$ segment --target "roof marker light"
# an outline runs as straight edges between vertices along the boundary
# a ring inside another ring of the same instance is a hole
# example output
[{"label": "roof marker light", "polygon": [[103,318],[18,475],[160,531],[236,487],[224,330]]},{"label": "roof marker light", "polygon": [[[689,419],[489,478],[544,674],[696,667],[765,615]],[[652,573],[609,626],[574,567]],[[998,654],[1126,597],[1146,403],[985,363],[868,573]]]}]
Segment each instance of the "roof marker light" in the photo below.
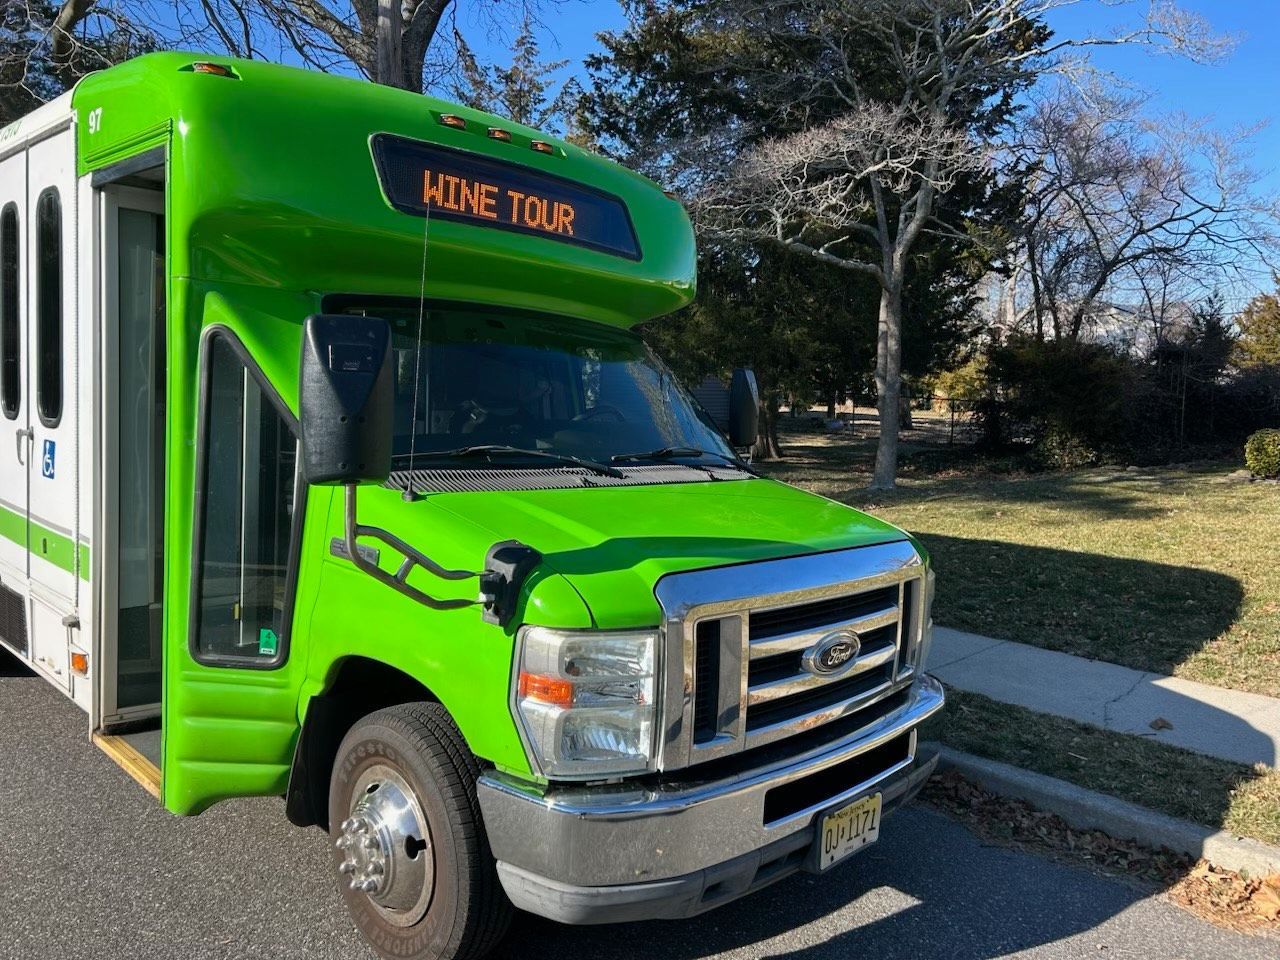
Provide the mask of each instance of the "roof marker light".
[{"label": "roof marker light", "polygon": [[557,151],[550,143],[540,140],[533,140],[530,144],[531,149],[537,152],[548,154],[553,154]]},{"label": "roof marker light", "polygon": [[225,77],[233,77],[232,71],[227,66],[205,61],[197,61],[192,64],[192,71],[196,73],[207,74]]},{"label": "roof marker light", "polygon": [[467,125],[466,121],[463,117],[453,114],[440,114],[437,121],[442,125],[457,129],[465,129]]},{"label": "roof marker light", "polygon": [[509,142],[513,139],[511,133],[500,128],[492,127],[486,132],[489,138],[503,142]]}]

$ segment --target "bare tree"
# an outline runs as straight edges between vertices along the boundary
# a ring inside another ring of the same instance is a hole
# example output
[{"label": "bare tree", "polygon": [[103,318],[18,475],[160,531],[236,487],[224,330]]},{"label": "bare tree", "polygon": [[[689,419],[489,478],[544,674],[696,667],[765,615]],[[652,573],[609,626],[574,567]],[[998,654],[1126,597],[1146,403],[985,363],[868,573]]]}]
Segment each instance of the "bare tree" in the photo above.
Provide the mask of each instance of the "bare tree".
[{"label": "bare tree", "polygon": [[463,49],[458,42],[469,31],[508,36],[525,23],[541,26],[540,10],[560,0],[476,0],[461,4],[455,0],[168,0],[178,10],[183,32],[220,46],[235,56],[272,58],[295,57],[312,68],[328,71],[353,69],[374,82],[416,91],[437,87],[458,75]]},{"label": "bare tree", "polygon": [[1037,98],[1010,151],[1026,173],[1027,211],[1019,230],[1018,261],[1030,285],[1029,310],[1038,337],[1079,339],[1100,310],[1112,304],[1135,305],[1152,322],[1157,340],[1164,310],[1171,301],[1191,302],[1212,290],[1238,283],[1254,288],[1259,270],[1267,275],[1280,260],[1280,202],[1257,189],[1259,178],[1247,161],[1251,129],[1224,133],[1180,116],[1147,116],[1144,97],[1092,87],[1083,92],[1060,84]]},{"label": "bare tree", "polygon": [[6,0],[0,4],[0,125],[8,123],[70,87],[79,77],[155,48],[158,40],[145,19],[140,21],[124,15],[115,7],[101,5],[89,0]]},{"label": "bare tree", "polygon": [[456,0],[61,0],[45,15],[50,0],[7,0],[4,9],[5,27],[29,41],[24,44],[6,44],[0,55],[0,67],[22,52],[24,69],[9,69],[5,74],[27,76],[49,65],[58,76],[74,79],[86,62],[96,69],[121,59],[102,56],[103,36],[131,36],[138,42],[105,45],[129,55],[155,48],[188,49],[226,53],[233,56],[299,63],[322,71],[355,72],[375,82],[420,92],[458,75],[461,52],[459,41],[466,30],[497,36],[513,33],[524,21],[539,26],[539,10],[561,0],[475,0],[460,5]]},{"label": "bare tree", "polygon": [[[1057,37],[1044,28],[1043,16],[1079,0],[742,0],[716,12],[742,32],[768,31],[791,40],[797,56],[766,69],[791,96],[786,109],[796,111],[797,76],[804,77],[814,100],[837,98],[849,113],[828,126],[748,150],[732,175],[697,201],[704,222],[726,224],[725,230],[769,240],[842,269],[860,270],[875,277],[881,286],[876,374],[880,428],[872,488],[892,489],[896,478],[902,339],[902,292],[913,249],[925,229],[946,229],[934,217],[936,202],[960,177],[977,168],[983,142],[993,134],[974,119],[991,97],[1008,97],[1048,71],[1071,73],[1080,69],[1079,51],[1099,45],[1141,44],[1207,61],[1221,55],[1227,43],[1211,33],[1203,21],[1166,0],[1154,0],[1134,28],[1106,36]],[[770,75],[752,78],[767,91]]]}]

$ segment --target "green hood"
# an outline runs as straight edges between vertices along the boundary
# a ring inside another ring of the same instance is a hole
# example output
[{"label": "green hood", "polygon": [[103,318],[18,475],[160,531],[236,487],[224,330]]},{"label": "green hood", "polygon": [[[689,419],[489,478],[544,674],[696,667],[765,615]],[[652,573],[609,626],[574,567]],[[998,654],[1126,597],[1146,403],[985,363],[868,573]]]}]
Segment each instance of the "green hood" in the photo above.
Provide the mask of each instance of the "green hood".
[{"label": "green hood", "polygon": [[435,506],[490,532],[493,540],[516,539],[541,551],[549,568],[565,577],[588,605],[596,627],[612,628],[655,625],[661,616],[652,590],[659,579],[671,572],[894,541],[906,536],[901,530],[848,507],[770,480],[755,479],[719,482],[585,489],[443,494],[432,497]]}]

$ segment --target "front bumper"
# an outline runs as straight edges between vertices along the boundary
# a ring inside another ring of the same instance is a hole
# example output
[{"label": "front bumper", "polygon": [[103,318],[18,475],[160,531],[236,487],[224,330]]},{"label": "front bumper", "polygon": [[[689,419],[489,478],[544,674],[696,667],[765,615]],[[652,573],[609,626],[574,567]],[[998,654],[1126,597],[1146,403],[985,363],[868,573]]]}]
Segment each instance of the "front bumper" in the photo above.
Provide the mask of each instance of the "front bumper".
[{"label": "front bumper", "polygon": [[[913,797],[933,771],[937,757],[917,757],[915,728],[944,705],[941,685],[924,675],[912,684],[901,707],[849,735],[759,767],[705,780],[649,785],[538,787],[491,773],[479,779],[479,800],[504,889],[517,907],[565,923],[599,923],[691,916],[765,886],[808,865],[819,813],[880,791],[885,814]],[[890,755],[893,761],[883,768],[860,769],[859,760]],[[780,816],[777,800],[785,793],[788,802]],[[858,769],[852,783],[842,773]]]}]

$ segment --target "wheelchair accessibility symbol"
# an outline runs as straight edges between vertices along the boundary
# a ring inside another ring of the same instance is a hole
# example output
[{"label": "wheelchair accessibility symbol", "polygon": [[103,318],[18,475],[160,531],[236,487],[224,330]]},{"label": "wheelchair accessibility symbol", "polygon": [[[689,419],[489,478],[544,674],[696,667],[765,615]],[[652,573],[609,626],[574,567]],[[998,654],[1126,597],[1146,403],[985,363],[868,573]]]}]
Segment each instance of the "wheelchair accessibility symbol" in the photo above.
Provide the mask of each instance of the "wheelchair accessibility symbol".
[{"label": "wheelchair accessibility symbol", "polygon": [[56,447],[55,441],[46,439],[43,444],[42,471],[42,477],[52,480],[55,476],[55,469]]}]

